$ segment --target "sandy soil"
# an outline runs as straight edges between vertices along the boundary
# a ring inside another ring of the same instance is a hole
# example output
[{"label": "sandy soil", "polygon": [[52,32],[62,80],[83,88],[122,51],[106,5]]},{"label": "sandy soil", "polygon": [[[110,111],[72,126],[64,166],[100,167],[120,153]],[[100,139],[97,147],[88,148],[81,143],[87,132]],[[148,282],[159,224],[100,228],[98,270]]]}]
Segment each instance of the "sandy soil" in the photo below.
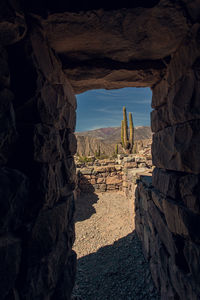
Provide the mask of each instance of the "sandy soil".
[{"label": "sandy soil", "polygon": [[74,246],[74,250],[76,251],[78,260],[77,269],[77,278],[73,294],[75,299],[92,300],[103,300],[108,299],[112,300],[131,299],[137,300],[150,299],[160,299],[152,281],[148,265],[143,257],[141,246],[133,227],[133,220],[131,220],[128,201],[120,192],[107,192],[100,194],[87,194],[83,195],[76,200],[76,213],[75,217],[76,225],[76,240]]}]

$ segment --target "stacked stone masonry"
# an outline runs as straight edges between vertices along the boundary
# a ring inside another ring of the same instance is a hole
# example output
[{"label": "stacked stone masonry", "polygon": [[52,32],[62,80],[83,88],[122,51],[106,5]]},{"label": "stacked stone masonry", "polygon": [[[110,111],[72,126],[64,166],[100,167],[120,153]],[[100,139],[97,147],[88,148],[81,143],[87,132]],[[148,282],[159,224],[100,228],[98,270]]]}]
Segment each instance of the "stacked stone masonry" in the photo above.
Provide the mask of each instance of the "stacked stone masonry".
[{"label": "stacked stone masonry", "polygon": [[199,271],[200,265],[199,261],[200,249],[200,239],[199,228],[200,224],[199,205],[199,176],[195,175],[180,174],[170,171],[167,172],[160,169],[155,169],[152,177],[142,176],[138,182],[136,191],[135,212],[135,224],[138,235],[142,242],[145,257],[149,261],[153,279],[157,287],[161,292],[161,299],[199,299],[200,291],[200,280]]},{"label": "stacked stone masonry", "polygon": [[[73,156],[76,151],[76,141],[74,136],[76,101],[71,84],[75,86],[77,93],[94,88],[119,88],[127,86],[151,86],[153,91],[152,106],[154,110],[152,114],[153,145],[152,149],[153,163],[156,167],[152,177],[152,183],[143,176],[139,182],[136,192],[136,211],[135,224],[137,232],[142,242],[145,255],[149,261],[153,277],[163,299],[171,299],[196,300],[200,299],[200,238],[199,234],[200,216],[200,117],[200,24],[200,7],[199,0],[189,0],[173,1],[167,0],[153,1],[133,1],[131,8],[125,0],[122,5],[113,6],[107,1],[89,1],[78,8],[77,1],[45,1],[1,0],[0,5],[0,186],[0,294],[1,300],[69,300],[74,282],[76,263],[76,256],[72,249],[74,238],[74,226],[73,219],[74,205],[73,192],[76,185],[76,176]],[[131,175],[128,171],[125,191],[131,198],[134,190],[131,184]],[[70,84],[66,76],[72,79]]]},{"label": "stacked stone masonry", "polygon": [[172,57],[165,76],[160,83],[153,88],[152,106],[154,110],[151,117],[153,135],[152,154],[153,163],[156,167],[152,176],[152,181],[148,185],[144,178],[140,179],[136,192],[136,216],[135,221],[137,233],[142,241],[145,255],[149,261],[153,278],[157,287],[161,292],[161,299],[200,299],[200,278],[199,274],[200,266],[200,236],[199,232],[200,222],[200,192],[199,188],[200,172],[200,113],[200,79],[199,75],[200,47],[200,24],[194,24],[188,34]]},{"label": "stacked stone masonry", "polygon": [[74,136],[76,100],[73,91],[62,70],[60,62],[50,47],[46,38],[36,20],[32,20],[30,29],[25,38],[23,37],[27,29],[23,16],[19,14],[15,15],[11,9],[9,21],[0,27],[2,41],[0,52],[0,118],[1,122],[0,139],[0,267],[0,298],[9,300],[24,299],[69,299],[74,282],[76,263],[76,256],[72,249],[74,238],[74,226],[73,219],[74,205],[73,192],[75,185],[75,167],[73,157],[76,151],[76,141]]},{"label": "stacked stone masonry", "polygon": [[76,192],[77,194],[90,192],[94,192],[119,191],[123,191],[126,196],[126,190],[129,189],[129,181],[133,179],[132,175],[129,174],[135,174],[143,172],[141,171],[151,170],[152,165],[152,161],[148,158],[143,156],[133,155],[118,155],[118,159],[108,160],[97,160],[96,162],[82,165],[82,167],[78,165],[77,170],[77,187]]}]

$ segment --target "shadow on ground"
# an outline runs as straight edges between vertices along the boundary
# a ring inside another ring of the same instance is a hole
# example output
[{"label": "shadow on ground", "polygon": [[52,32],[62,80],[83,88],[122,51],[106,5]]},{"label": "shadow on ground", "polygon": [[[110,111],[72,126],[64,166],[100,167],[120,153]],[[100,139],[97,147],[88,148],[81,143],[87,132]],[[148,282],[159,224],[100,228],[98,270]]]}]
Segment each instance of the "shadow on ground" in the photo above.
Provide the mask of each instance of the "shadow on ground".
[{"label": "shadow on ground", "polygon": [[87,182],[87,186],[86,184],[87,189],[84,194],[82,191],[81,193],[77,198],[75,201],[75,222],[80,222],[90,218],[96,211],[93,205],[97,202],[99,198],[98,197],[94,192],[95,191],[93,186]]},{"label": "shadow on ground", "polygon": [[148,264],[145,260],[142,251],[141,244],[135,232],[134,232],[120,239],[113,244],[100,248],[97,252],[78,259],[77,270],[77,278],[74,291],[74,295],[81,297],[84,300],[103,300],[107,299],[118,300],[124,299],[125,300],[131,299],[138,300],[153,299],[155,300],[160,299],[157,294],[154,284],[152,280]]}]

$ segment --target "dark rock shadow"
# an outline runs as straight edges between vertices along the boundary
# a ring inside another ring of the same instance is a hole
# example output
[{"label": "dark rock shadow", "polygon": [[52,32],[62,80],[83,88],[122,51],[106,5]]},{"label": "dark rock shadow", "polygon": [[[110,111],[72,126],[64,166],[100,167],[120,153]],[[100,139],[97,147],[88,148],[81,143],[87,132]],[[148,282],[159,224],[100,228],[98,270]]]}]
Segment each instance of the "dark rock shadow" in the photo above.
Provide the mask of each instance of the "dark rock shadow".
[{"label": "dark rock shadow", "polygon": [[75,222],[82,221],[83,221],[90,218],[96,211],[94,207],[92,206],[97,202],[99,198],[98,197],[95,193],[95,189],[94,188],[85,177],[84,179],[84,184],[82,187],[84,186],[84,190],[81,190],[80,195],[78,195],[75,201],[75,219],[74,217]]},{"label": "dark rock shadow", "polygon": [[135,232],[134,232],[120,239],[113,244],[101,248],[96,252],[78,259],[77,266],[77,277],[73,294],[80,297],[84,300],[103,300],[107,299],[118,300],[122,299],[141,300],[156,300],[160,299],[151,277],[148,263],[146,262],[142,252],[142,246]]}]

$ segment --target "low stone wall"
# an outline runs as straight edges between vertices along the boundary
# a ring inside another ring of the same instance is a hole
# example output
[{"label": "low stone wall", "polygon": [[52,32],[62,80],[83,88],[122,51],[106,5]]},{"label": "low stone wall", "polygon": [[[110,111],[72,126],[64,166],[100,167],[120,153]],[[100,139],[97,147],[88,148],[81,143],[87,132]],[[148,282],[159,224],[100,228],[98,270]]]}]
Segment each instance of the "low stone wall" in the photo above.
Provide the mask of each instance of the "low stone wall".
[{"label": "low stone wall", "polygon": [[134,229],[135,227],[135,191],[137,186],[137,182],[140,177],[142,176],[146,176],[146,178],[151,178],[152,173],[152,169],[146,168],[133,168],[135,169],[129,168],[131,169],[125,169],[123,173],[123,179],[122,190],[127,200],[128,206],[129,206],[130,218],[132,222],[133,226]]},{"label": "low stone wall", "polygon": [[104,192],[110,190],[121,190],[122,188],[122,166],[118,165],[110,165],[106,166],[102,166],[86,167],[80,170],[79,169],[77,174],[78,176],[78,186],[81,192],[90,192],[94,191],[99,192]]},{"label": "low stone wall", "polygon": [[[200,255],[200,234],[199,230],[200,224],[200,218],[197,212],[199,208],[198,195],[198,187],[199,179],[194,175],[174,174],[174,172],[165,172],[156,168],[153,173],[153,181],[151,176],[141,176],[136,188],[135,211],[135,225],[138,236],[142,242],[144,255],[149,262],[153,278],[156,286],[161,293],[161,299],[182,299],[186,300],[190,299],[195,300],[200,299],[200,277],[199,273],[200,267],[200,263],[199,259]],[[188,206],[188,203],[193,203],[193,205]]]},{"label": "low stone wall", "polygon": [[132,172],[136,174],[140,171],[144,171],[150,169],[152,162],[145,157],[133,155],[126,156],[122,155],[118,155],[118,158],[115,160],[106,160],[98,161],[98,160],[93,163],[88,163],[81,166],[77,167],[77,189],[78,193],[83,192],[93,192],[120,191],[124,191],[125,194],[128,187],[129,189],[128,182],[130,175],[127,175]]}]

